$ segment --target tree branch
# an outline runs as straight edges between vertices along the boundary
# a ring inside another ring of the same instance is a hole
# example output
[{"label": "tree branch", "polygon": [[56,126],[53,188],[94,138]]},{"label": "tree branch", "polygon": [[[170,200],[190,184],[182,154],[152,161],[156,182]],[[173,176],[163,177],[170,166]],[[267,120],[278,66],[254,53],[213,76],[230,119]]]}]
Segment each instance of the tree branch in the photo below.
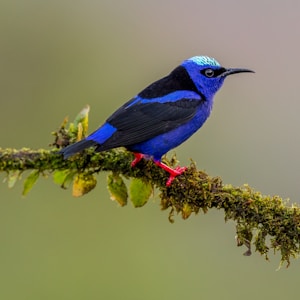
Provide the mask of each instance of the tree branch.
[{"label": "tree branch", "polygon": [[[161,206],[163,210],[169,209],[169,219],[172,223],[174,213],[179,213],[185,220],[193,213],[197,214],[200,210],[205,213],[211,208],[224,209],[225,220],[232,220],[236,222],[237,246],[245,245],[248,249],[244,255],[251,255],[251,245],[267,259],[270,248],[281,253],[281,263],[286,262],[289,266],[291,257],[296,257],[300,251],[300,208],[295,205],[290,205],[278,196],[265,196],[246,185],[239,187],[234,187],[230,185],[224,185],[220,177],[211,177],[202,171],[197,170],[195,164],[191,163],[187,171],[176,178],[170,187],[166,187],[167,174],[150,161],[142,160],[134,169],[130,165],[134,155],[124,149],[116,149],[96,154],[92,149],[86,151],[67,160],[57,153],[57,147],[85,133],[80,130],[82,122],[78,122],[75,127],[72,123],[69,129],[65,129],[66,122],[64,122],[59,131],[55,133],[56,141],[52,150],[8,149],[0,149],[0,171],[7,173],[8,180],[15,180],[21,172],[28,170],[35,170],[27,184],[31,187],[41,173],[48,173],[53,175],[62,187],[66,187],[68,181],[77,181],[77,186],[88,188],[78,195],[86,194],[97,182],[91,178],[96,174],[103,171],[111,171],[115,177],[121,175],[127,178],[138,178],[146,185],[156,186],[160,190]],[[172,166],[178,164],[174,156],[170,161],[164,161]],[[89,182],[86,186],[81,182]]]}]

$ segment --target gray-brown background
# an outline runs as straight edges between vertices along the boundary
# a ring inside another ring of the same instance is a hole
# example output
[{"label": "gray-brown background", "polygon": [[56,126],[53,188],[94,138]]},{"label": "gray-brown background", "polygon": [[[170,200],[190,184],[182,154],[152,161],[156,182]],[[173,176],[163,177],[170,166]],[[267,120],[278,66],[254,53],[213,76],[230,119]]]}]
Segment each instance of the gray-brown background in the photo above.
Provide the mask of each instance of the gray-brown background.
[{"label": "gray-brown background", "polygon": [[[19,147],[44,148],[52,141],[50,132],[56,129],[67,114],[72,119],[85,104],[91,104],[90,131],[94,130],[114,110],[148,84],[166,74],[184,59],[196,55],[211,55],[226,67],[247,67],[255,70],[257,74],[239,74],[227,79],[221,91],[217,94],[212,115],[203,128],[175,152],[182,165],[187,164],[191,158],[211,175],[219,175],[228,183],[236,185],[247,183],[266,194],[278,194],[299,202],[300,188],[299,86],[300,54],[299,32],[300,24],[300,2],[296,0],[280,1],[201,1],[197,0],[179,1],[28,1],[0,1],[0,90],[1,112],[0,127],[1,147]],[[235,247],[233,222],[224,223],[222,212],[214,211],[183,221],[178,217],[173,225],[168,223],[167,212],[160,212],[157,195],[143,209],[120,208],[110,200],[105,185],[105,175],[99,175],[97,189],[81,199],[72,199],[70,190],[63,191],[48,179],[41,179],[25,199],[21,197],[21,183],[11,191],[2,183],[0,203],[0,299],[207,299],[292,299],[298,296],[299,262],[294,260],[289,270],[276,271],[280,257],[271,255],[271,264],[255,253],[250,257],[241,256],[245,249]]]}]

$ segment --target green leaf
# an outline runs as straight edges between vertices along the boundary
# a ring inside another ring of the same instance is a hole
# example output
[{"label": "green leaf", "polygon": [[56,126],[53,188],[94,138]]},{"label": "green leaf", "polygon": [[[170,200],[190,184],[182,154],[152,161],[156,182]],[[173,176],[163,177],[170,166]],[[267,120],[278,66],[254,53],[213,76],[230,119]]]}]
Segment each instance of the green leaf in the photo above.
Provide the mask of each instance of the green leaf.
[{"label": "green leaf", "polygon": [[13,188],[17,180],[20,179],[21,173],[21,171],[19,170],[13,170],[15,171],[10,171],[8,174],[7,178],[8,188]]},{"label": "green leaf", "polygon": [[183,219],[187,219],[191,214],[192,213],[192,209],[190,205],[188,203],[184,203],[182,209],[182,217]]},{"label": "green leaf", "polygon": [[153,192],[153,188],[151,184],[147,182],[142,181],[142,180],[137,178],[133,178],[131,181],[130,186],[130,197],[132,204],[133,202],[134,207],[141,207],[147,203],[149,199]]},{"label": "green leaf", "polygon": [[90,174],[80,173],[81,174],[77,174],[74,179],[73,186],[72,194],[74,197],[78,197],[82,196],[87,193],[94,189],[97,183],[97,181],[94,175]]},{"label": "green leaf", "polygon": [[118,202],[120,206],[124,206],[127,204],[128,194],[126,185],[123,180],[121,176],[117,173],[112,173],[107,176],[107,186],[110,193],[110,197],[113,201],[117,201]]},{"label": "green leaf", "polygon": [[60,185],[63,189],[67,189],[70,185],[71,184],[76,173],[75,171],[71,172],[68,170],[65,170],[61,171],[55,171],[53,174],[53,180],[56,184]]},{"label": "green leaf", "polygon": [[32,188],[33,186],[36,182],[38,178],[40,173],[39,170],[33,170],[25,180],[24,182],[22,195],[25,196],[27,195]]}]

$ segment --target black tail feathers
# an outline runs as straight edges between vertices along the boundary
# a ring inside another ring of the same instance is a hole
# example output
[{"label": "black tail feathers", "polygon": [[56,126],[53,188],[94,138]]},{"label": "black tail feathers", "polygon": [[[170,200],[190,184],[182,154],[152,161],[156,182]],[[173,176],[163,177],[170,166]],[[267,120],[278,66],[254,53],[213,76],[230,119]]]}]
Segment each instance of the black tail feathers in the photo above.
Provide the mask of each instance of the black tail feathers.
[{"label": "black tail feathers", "polygon": [[80,141],[70,145],[64,148],[59,151],[60,154],[63,154],[65,159],[87,148],[98,145],[97,143],[91,140],[88,140],[84,139]]}]

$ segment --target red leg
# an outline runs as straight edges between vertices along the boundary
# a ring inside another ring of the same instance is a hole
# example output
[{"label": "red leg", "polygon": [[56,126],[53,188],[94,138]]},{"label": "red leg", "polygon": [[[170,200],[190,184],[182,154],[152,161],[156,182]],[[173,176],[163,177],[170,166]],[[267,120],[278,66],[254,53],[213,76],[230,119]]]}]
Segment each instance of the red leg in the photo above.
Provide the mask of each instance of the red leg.
[{"label": "red leg", "polygon": [[134,167],[144,156],[143,154],[139,153],[133,153],[135,157],[135,158],[131,163],[131,167]]},{"label": "red leg", "polygon": [[170,175],[166,183],[166,186],[170,186],[173,181],[175,178],[177,176],[181,174],[188,169],[186,168],[188,167],[179,167],[179,166],[174,169],[171,168],[163,163],[159,161],[154,161],[156,165],[160,167],[169,173]]}]

